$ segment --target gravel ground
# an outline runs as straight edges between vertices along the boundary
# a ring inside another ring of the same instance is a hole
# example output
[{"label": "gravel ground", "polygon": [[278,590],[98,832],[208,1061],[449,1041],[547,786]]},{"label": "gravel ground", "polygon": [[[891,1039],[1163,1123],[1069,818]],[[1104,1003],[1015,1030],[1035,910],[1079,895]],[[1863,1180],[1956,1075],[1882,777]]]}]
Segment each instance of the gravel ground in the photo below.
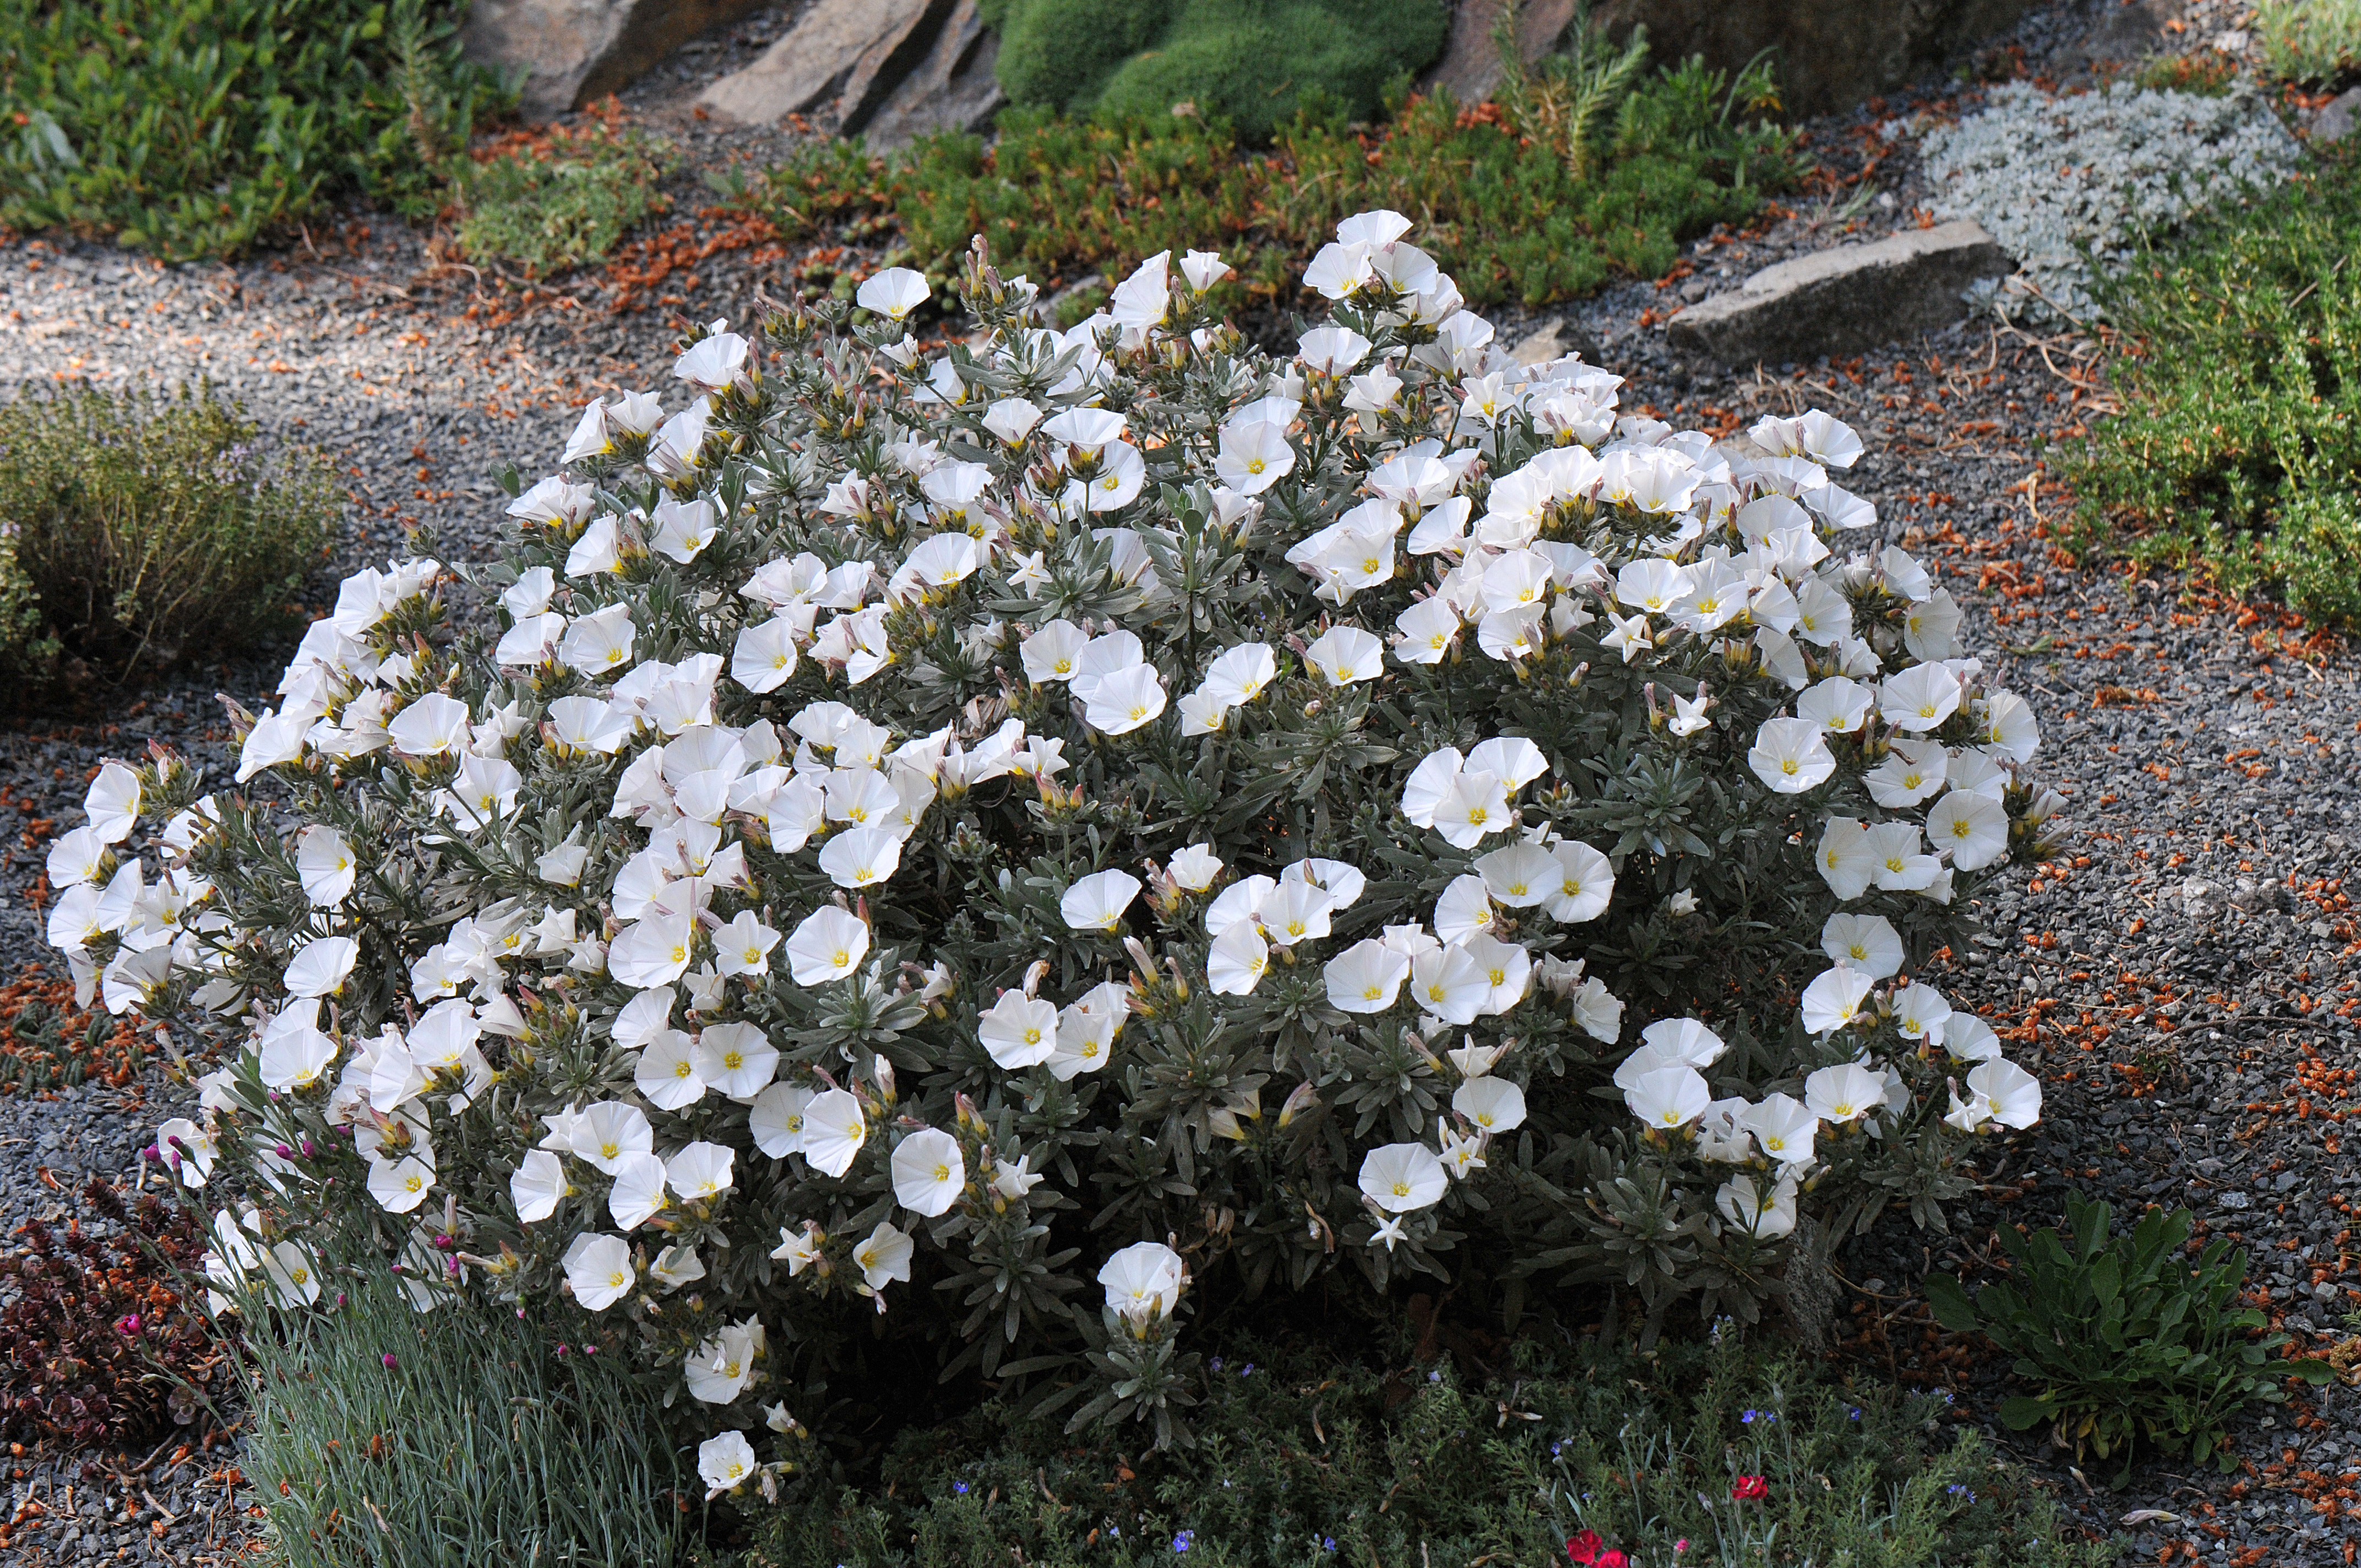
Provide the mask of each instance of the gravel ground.
[{"label": "gravel ground", "polygon": [[[1871,444],[1857,485],[1970,610],[1977,648],[2044,704],[2043,773],[2072,800],[2070,863],[2010,883],[1981,913],[1991,927],[1943,982],[2046,1064],[2048,1120],[1996,1156],[1948,1240],[1888,1224],[1845,1255],[1847,1354],[1868,1373],[1949,1388],[1961,1420],[1987,1420],[2003,1392],[2000,1367],[1927,1323],[1916,1284],[1928,1269],[1982,1264],[1993,1223],[2054,1217],[2070,1185],[2116,1202],[2183,1201],[2250,1249],[2273,1316],[2324,1343],[2341,1329],[2354,1173],[2335,1161],[2353,1038],[2355,927],[2342,890],[2360,832],[2361,679],[2344,648],[2166,579],[2078,570],[2056,558],[2039,521],[2070,504],[2038,447],[2112,408],[2090,343],[1973,326],[1863,359],[1712,377],[1677,364],[1659,328],[1676,308],[1784,257],[1910,225],[1926,192],[1904,126],[1960,112],[1960,84],[1948,79],[1811,126],[1812,151],[1844,181],[1744,235],[1712,236],[1663,283],[1628,283],[1563,313],[1498,316],[1510,342],[1547,330],[1631,379],[1626,401],[1714,430],[1817,403],[1855,422]],[[625,95],[628,109],[684,145],[671,218],[604,274],[522,291],[436,260],[435,237],[360,213],[282,256],[171,269],[103,247],[38,241],[0,248],[0,390],[78,375],[110,385],[209,375],[280,438],[321,444],[349,477],[349,529],[316,594],[423,526],[446,556],[479,555],[495,537],[499,466],[542,472],[588,396],[664,382],[675,315],[741,318],[808,252],[766,233],[698,220],[704,170],[776,155],[807,130],[742,132],[696,118],[693,93],[777,36],[791,5],[718,32]],[[2361,1398],[2335,1387],[2238,1430],[2244,1469],[2228,1477],[2147,1465],[2122,1492],[2091,1491],[2059,1457],[1996,1431],[2100,1530],[2135,1508],[2167,1512],[2133,1534],[2141,1550],[2232,1563],[2341,1563],[2360,1531],[2334,1493],[2361,1481]],[[259,1511],[225,1453],[180,1454],[174,1442],[145,1459],[14,1452],[0,1559],[31,1567],[116,1561],[225,1563],[247,1550]],[[32,898],[46,838],[76,821],[83,782],[100,761],[159,739],[185,748],[226,783],[231,758],[215,690],[255,703],[281,662],[269,652],[200,667],[126,705],[118,719],[0,731],[0,976],[43,956]],[[124,1091],[92,1085],[11,1106],[0,1124],[0,1230],[67,1213],[64,1198],[85,1174],[124,1175],[156,1121],[186,1103],[187,1092],[156,1070]],[[1984,53],[2067,85],[2090,74],[2082,40],[2113,6],[2049,5]],[[2185,8],[2184,45],[2211,48],[2245,7],[2206,0]]]}]

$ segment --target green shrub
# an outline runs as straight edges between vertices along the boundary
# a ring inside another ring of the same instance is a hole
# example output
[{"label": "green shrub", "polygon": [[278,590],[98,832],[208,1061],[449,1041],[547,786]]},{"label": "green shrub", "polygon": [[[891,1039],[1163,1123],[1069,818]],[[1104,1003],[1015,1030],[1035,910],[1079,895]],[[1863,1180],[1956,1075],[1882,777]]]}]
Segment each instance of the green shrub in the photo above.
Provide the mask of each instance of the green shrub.
[{"label": "green shrub", "polygon": [[535,279],[603,258],[630,229],[667,204],[657,186],[676,162],[669,143],[595,119],[574,130],[555,126],[540,134],[520,133],[502,138],[456,174],[453,185],[463,213],[457,237],[470,258],[514,261]]},{"label": "green shrub", "polygon": [[915,266],[942,275],[977,233],[1013,270],[1049,280],[1125,273],[1156,251],[1218,245],[1254,299],[1292,304],[1297,272],[1345,215],[1376,207],[1420,215],[1422,241],[1477,307],[1513,299],[1532,306],[1592,291],[1616,272],[1653,277],[1672,268],[1683,240],[1719,222],[1741,223],[1802,172],[1792,137],[1757,115],[1773,99],[1769,76],[1758,69],[1734,82],[1694,61],[1642,80],[1637,60],[1619,75],[1575,59],[1511,83],[1499,105],[1465,113],[1444,94],[1409,103],[1392,125],[1362,137],[1303,117],[1282,131],[1267,157],[1242,156],[1235,133],[1222,122],[1160,113],[1080,122],[1040,109],[1005,113],[995,145],[956,134],[926,138],[888,159],[821,148],[730,187],[733,199],[785,225],[879,211],[900,224]]},{"label": "green shrub", "polygon": [[441,160],[465,142],[475,117],[505,99],[491,76],[461,61],[452,20],[466,8],[452,0],[0,0],[0,227],[106,235],[169,259],[240,253],[269,230],[288,228],[342,193],[357,192],[411,214],[434,207]]},{"label": "green shrub", "polygon": [[[319,1272],[281,1262],[262,1288],[243,1299],[249,1435],[240,1461],[269,1508],[276,1563],[291,1568],[522,1568],[527,1564],[612,1568],[664,1568],[677,1554],[685,1510],[671,1494],[693,1483],[661,1434],[653,1398],[620,1367],[559,1343],[519,1314],[465,1301],[421,1313],[384,1266],[334,1268],[333,1294],[312,1310],[280,1314],[267,1299],[319,1292]],[[216,1235],[239,1228],[225,1215],[215,1222]]]},{"label": "green shrub", "polygon": [[1435,0],[1004,0],[992,10],[1004,34],[998,73],[1015,104],[1067,112],[1163,115],[1185,102],[1203,115],[1227,119],[1249,141],[1264,142],[1305,107],[1362,120],[1376,115],[1386,82],[1421,69],[1440,54],[1449,28],[1448,10]]},{"label": "green shrub", "polygon": [[83,672],[115,682],[171,663],[184,652],[220,654],[288,620],[302,578],[320,559],[338,503],[326,466],[313,455],[264,449],[256,425],[207,385],[162,398],[86,388],[23,397],[0,408],[0,522],[14,558],[0,579],[0,653],[18,677]]},{"label": "green shrub", "polygon": [[2361,0],[2262,0],[2252,23],[2271,70],[2280,76],[2307,81],[2333,79],[2361,65]]},{"label": "green shrub", "polygon": [[2350,158],[2336,158],[2260,201],[2214,218],[2178,248],[2153,256],[2115,284],[2106,307],[2131,345],[2113,370],[2126,408],[2062,455],[2081,505],[2067,543],[2077,549],[2118,543],[2134,559],[2208,570],[2233,594],[2272,585],[2304,615],[2325,621],[2361,622],[2361,513],[2355,499],[2361,472],[2361,273],[2346,264],[2361,239],[2361,187]]},{"label": "green shrub", "polygon": [[2261,1311],[2238,1305],[2246,1256],[2227,1239],[2216,1238],[2191,1263],[2185,1256],[2194,1223],[2191,1211],[2149,1208],[2128,1236],[2112,1233],[2110,1207],[2069,1195],[2067,1236],[2049,1227],[2030,1235],[2012,1225],[1995,1233],[2014,1266],[2013,1281],[1987,1284],[1971,1301],[1953,1276],[1929,1278],[1927,1297],[1943,1325],[1959,1332],[1980,1330],[2015,1359],[2013,1371],[2042,1390],[2004,1402],[2001,1418],[2017,1431],[2048,1422],[2059,1443],[2122,1464],[2119,1485],[2141,1442],[2231,1471],[2239,1461],[2224,1445],[2226,1423],[2249,1401],[2283,1401],[2282,1376],[2319,1385],[2332,1376],[2327,1362],[2276,1359],[2286,1334],[2256,1335],[2267,1323]]},{"label": "green shrub", "polygon": [[[762,1512],[753,1546],[729,1568],[882,1568],[943,1563],[1157,1564],[1271,1565],[1558,1563],[1584,1531],[1643,1564],[1759,1563],[1751,1548],[1776,1541],[1777,1560],[1861,1567],[2103,1564],[2114,1552],[2066,1540],[2054,1506],[1967,1429],[1942,1439],[1938,1400],[1824,1382],[1794,1362],[1737,1348],[1674,1347],[1645,1360],[1587,1347],[1554,1358],[1526,1343],[1497,1376],[1444,1365],[1388,1372],[1312,1360],[1214,1363],[1196,1449],[1178,1453],[1114,1453],[992,1405],[950,1427],[906,1433],[887,1457],[878,1484]],[[1762,1477],[1763,1498],[1731,1496],[1744,1476]]]}]

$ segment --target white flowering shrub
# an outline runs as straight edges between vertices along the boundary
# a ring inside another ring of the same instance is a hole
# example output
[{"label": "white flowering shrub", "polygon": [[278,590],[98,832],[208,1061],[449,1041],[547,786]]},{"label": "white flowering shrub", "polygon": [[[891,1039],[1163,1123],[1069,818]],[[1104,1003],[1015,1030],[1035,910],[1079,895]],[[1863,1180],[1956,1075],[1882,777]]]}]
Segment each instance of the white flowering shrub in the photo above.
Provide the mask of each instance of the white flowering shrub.
[{"label": "white flowering shrub", "polygon": [[[450,1291],[486,1292],[664,1381],[725,1489],[755,1471],[745,1411],[786,1412],[870,1343],[1072,1401],[1075,1420],[1171,1419],[1191,1376],[1180,1328],[1288,1292],[1433,1275],[1495,1304],[1598,1281],[1662,1316],[1678,1299],[1752,1318],[1778,1283],[1798,1216],[1840,1231],[1902,1202],[1936,1225],[1962,1140],[2037,1117],[2038,1086],[1916,973],[1964,929],[1964,899],[2011,855],[2036,855],[2051,799],[2017,782],[2036,721],[1958,647],[1959,608],[1901,551],[1857,548],[1873,510],[1833,480],[1861,444],[1825,414],[1767,420],[1731,445],[1617,411],[1618,378],[1576,360],[1515,367],[1389,213],[1351,219],[1311,269],[1334,313],[1277,363],[1203,312],[1216,258],[1156,258],[1065,335],[1036,325],[1032,290],[972,257],[962,285],[975,335],[928,352],[899,323],[926,291],[907,271],[871,279],[852,311],[798,302],[743,337],[717,323],[679,357],[686,408],[634,394],[588,409],[557,475],[520,495],[504,558],[472,569],[416,558],[354,576],[244,735],[236,791],[212,792],[178,759],[106,767],[51,861],[54,939],[109,1004],[219,1042],[202,1120],[168,1123],[155,1152],[190,1187],[228,1183],[214,1270],[225,1300],[315,1297],[319,1226],[366,1233],[428,1308]],[[497,625],[450,623],[439,587],[456,576],[498,603]],[[129,852],[140,818],[162,822],[153,866]]]}]

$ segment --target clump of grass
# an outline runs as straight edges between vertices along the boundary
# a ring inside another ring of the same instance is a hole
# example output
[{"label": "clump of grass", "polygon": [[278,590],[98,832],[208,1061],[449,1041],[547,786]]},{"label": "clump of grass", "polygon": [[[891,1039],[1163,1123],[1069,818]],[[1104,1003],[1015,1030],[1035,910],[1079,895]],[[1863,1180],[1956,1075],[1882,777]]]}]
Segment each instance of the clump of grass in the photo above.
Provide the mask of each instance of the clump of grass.
[{"label": "clump of grass", "polygon": [[2330,81],[2361,68],[2361,0],[2261,0],[2252,24],[2271,70],[2278,75],[2298,81]]},{"label": "clump of grass", "polygon": [[669,143],[623,126],[612,112],[572,127],[557,126],[500,137],[478,152],[472,161],[458,165],[453,190],[462,213],[457,233],[460,245],[471,258],[511,261],[534,280],[603,259],[631,229],[668,205],[657,185],[677,162]]},{"label": "clump of grass", "polygon": [[2122,326],[2126,350],[2113,372],[2127,410],[2064,454],[2068,477],[2081,499],[2069,546],[2121,550],[2134,559],[2207,572],[2233,594],[2271,588],[2310,620],[2350,625],[2361,621],[2361,272],[2348,264],[2361,239],[2361,182],[2349,155],[2332,159],[2270,195],[2211,219],[2177,248],[2154,254],[2114,284],[2107,311]]},{"label": "clump of grass", "polygon": [[340,503],[328,468],[315,454],[269,448],[241,409],[206,384],[163,396],[82,387],[22,397],[0,408],[0,530],[13,546],[16,579],[0,573],[0,666],[37,685],[54,677],[122,682],[190,654],[222,655],[287,622],[304,576],[320,558]]},{"label": "clump of grass", "polygon": [[245,1301],[249,1434],[242,1463],[269,1510],[276,1561],[291,1568],[663,1568],[677,1556],[686,1514],[678,1489],[697,1486],[664,1436],[653,1397],[622,1368],[555,1343],[542,1324],[493,1304],[456,1298],[422,1313],[380,1261],[331,1268],[319,1303],[279,1313],[259,1291]]},{"label": "clump of grass", "polygon": [[1303,115],[1279,132],[1267,157],[1244,154],[1236,132],[1223,120],[1171,114],[1071,121],[1043,109],[1005,112],[996,143],[958,134],[928,137],[889,159],[824,148],[730,186],[730,198],[785,228],[884,215],[900,227],[912,265],[942,273],[978,233],[1006,269],[1050,284],[1094,272],[1117,277],[1157,250],[1221,247],[1251,301],[1291,304],[1302,266],[1345,215],[1383,206],[1417,216],[1421,239],[1477,307],[1512,299],[1531,305],[1585,294],[1618,273],[1655,277],[1673,267],[1683,240],[1719,223],[1741,223],[1803,172],[1794,137],[1763,116],[1776,100],[1767,72],[1756,69],[1735,81],[1696,61],[1649,74],[1612,52],[1583,57],[1513,82],[1499,102],[1464,110],[1444,94],[1391,105],[1398,117],[1378,130],[1356,130]]},{"label": "clump of grass", "polygon": [[987,1406],[955,1425],[906,1434],[873,1485],[758,1511],[753,1545],[728,1568],[887,1568],[948,1563],[1126,1565],[1185,1562],[1296,1568],[1347,1563],[1563,1563],[1571,1540],[1642,1563],[1846,1563],[1856,1568],[2063,1568],[2114,1561],[2107,1545],[2075,1541],[2049,1499],[1968,1429],[1943,1430],[1941,1401],[1889,1389],[1846,1389],[1787,1358],[1741,1347],[1670,1346],[1647,1358],[1594,1345],[1561,1354],[1527,1343],[1493,1375],[1445,1365],[1388,1371],[1312,1358],[1212,1360],[1192,1450],[1124,1453],[1065,1438],[1057,1420],[1028,1420],[1003,1406]]},{"label": "clump of grass", "polygon": [[455,22],[467,9],[459,0],[0,0],[0,227],[106,236],[168,259],[236,254],[353,192],[416,216],[436,206],[441,156],[464,143],[477,118],[508,104],[511,95],[493,75],[461,60]]}]

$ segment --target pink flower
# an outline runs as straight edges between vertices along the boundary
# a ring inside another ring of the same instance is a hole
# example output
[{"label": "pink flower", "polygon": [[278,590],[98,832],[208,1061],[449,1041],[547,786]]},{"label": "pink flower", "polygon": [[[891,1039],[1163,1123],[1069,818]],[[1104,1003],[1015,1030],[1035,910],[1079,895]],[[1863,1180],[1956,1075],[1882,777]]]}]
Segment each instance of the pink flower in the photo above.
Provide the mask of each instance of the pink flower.
[{"label": "pink flower", "polygon": [[1765,1499],[1768,1496],[1767,1479],[1762,1475],[1741,1475],[1731,1489],[1732,1499],[1742,1501]]}]

